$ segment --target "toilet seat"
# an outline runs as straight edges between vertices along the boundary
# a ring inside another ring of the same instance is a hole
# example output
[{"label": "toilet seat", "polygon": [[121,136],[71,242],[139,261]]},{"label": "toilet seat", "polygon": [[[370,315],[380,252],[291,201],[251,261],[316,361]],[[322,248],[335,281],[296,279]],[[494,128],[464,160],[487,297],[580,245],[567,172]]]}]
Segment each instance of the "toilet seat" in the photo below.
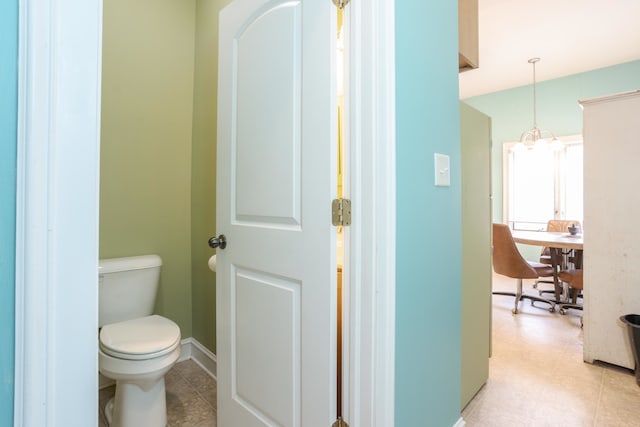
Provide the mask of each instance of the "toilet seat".
[{"label": "toilet seat", "polygon": [[162,356],[173,351],[180,343],[180,328],[172,321],[157,314],[145,317],[104,325],[100,332],[100,348],[104,353],[116,358],[128,360],[143,360]]}]

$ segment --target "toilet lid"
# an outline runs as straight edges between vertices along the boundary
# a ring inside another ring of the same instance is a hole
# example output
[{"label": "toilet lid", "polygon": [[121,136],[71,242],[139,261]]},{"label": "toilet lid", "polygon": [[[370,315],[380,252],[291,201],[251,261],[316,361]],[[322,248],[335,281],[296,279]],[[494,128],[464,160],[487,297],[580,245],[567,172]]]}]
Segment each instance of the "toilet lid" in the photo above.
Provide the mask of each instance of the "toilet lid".
[{"label": "toilet lid", "polygon": [[146,317],[105,325],[100,330],[100,347],[103,352],[114,357],[131,360],[146,359],[161,356],[174,350],[180,344],[180,329],[173,321],[158,315],[152,315]]}]

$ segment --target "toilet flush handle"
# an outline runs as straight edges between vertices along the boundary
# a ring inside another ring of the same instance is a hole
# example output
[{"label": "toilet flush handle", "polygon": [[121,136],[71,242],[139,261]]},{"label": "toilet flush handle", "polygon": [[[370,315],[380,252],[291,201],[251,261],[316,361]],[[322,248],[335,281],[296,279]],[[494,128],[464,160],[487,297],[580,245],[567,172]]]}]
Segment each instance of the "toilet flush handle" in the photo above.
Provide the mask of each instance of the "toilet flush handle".
[{"label": "toilet flush handle", "polygon": [[208,245],[212,248],[216,248],[225,249],[227,243],[226,241],[226,237],[222,234],[217,237],[211,237],[208,241]]}]

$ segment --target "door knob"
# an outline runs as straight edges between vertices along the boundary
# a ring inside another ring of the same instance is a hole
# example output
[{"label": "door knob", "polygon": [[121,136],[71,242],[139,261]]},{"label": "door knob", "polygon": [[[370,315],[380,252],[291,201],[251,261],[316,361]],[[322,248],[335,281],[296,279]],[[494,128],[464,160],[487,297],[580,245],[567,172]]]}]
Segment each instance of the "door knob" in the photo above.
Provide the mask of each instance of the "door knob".
[{"label": "door knob", "polygon": [[208,241],[208,245],[212,248],[216,248],[225,249],[226,245],[226,237],[222,234],[221,234],[217,237],[211,237]]}]

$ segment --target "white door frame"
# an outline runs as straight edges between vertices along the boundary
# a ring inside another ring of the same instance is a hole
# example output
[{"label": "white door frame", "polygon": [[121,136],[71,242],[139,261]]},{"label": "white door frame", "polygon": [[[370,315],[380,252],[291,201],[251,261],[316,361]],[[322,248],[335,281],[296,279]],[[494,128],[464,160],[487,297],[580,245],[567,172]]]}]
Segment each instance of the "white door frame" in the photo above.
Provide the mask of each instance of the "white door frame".
[{"label": "white door frame", "polygon": [[19,0],[18,136],[16,230],[16,304],[14,426],[34,426],[91,425],[97,422],[98,406],[97,339],[99,143],[102,3],[98,0],[58,0],[51,2]]},{"label": "white door frame", "polygon": [[346,98],[348,149],[345,153],[348,181],[345,186],[352,200],[352,225],[345,228],[346,253],[344,263],[350,291],[346,295],[345,306],[349,306],[345,335],[348,344],[344,375],[348,385],[345,420],[352,426],[394,426],[395,304],[395,208],[396,178],[395,169],[395,72],[394,1],[382,0],[367,1],[352,0],[345,9],[347,73]]},{"label": "white door frame", "polygon": [[[19,0],[20,5],[16,257],[16,322],[14,426],[94,425],[97,421],[97,279],[102,5],[101,0],[61,0],[45,3],[35,0]],[[351,195],[354,224],[348,232],[351,293],[349,298],[348,399],[346,419],[353,425],[392,426],[394,418],[395,244],[395,101],[394,2],[386,0],[353,0],[346,8],[350,27],[349,42],[349,115]]]}]

